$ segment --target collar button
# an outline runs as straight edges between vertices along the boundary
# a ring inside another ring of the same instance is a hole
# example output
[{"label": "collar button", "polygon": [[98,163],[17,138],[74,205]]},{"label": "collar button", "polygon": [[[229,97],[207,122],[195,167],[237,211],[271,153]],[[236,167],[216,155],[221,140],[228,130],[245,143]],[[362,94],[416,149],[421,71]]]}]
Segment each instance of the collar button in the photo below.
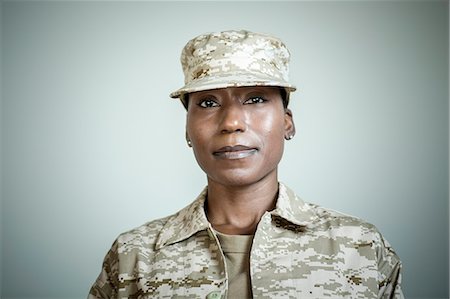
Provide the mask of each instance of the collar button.
[{"label": "collar button", "polygon": [[206,296],[206,299],[220,299],[221,297],[221,292],[217,291],[214,291],[210,293]]}]

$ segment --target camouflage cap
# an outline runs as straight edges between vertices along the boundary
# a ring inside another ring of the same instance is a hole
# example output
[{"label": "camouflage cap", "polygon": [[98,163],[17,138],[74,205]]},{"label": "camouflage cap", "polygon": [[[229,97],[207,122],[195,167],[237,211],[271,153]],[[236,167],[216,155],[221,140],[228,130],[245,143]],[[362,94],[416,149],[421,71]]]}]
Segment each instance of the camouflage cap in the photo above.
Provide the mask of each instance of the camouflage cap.
[{"label": "camouflage cap", "polygon": [[191,39],[184,47],[181,56],[181,62],[185,78],[185,86],[171,93],[170,98],[182,98],[184,94],[199,91],[229,87],[252,86],[273,86],[284,87],[288,92],[295,91],[296,87],[288,82],[290,54],[286,46],[280,39],[268,35],[241,30],[239,31],[232,30],[220,32],[204,34]]}]

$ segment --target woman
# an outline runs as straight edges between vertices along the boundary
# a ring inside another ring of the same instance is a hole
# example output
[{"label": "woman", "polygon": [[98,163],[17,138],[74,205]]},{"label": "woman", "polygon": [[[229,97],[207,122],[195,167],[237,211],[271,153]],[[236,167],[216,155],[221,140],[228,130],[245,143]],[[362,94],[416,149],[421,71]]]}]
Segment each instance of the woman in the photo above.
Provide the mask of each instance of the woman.
[{"label": "woman", "polygon": [[374,226],[359,219],[303,202],[286,186],[278,182],[277,168],[283,154],[284,140],[290,140],[296,132],[291,111],[287,108],[290,93],[296,89],[288,81],[289,50],[278,38],[246,31],[226,31],[198,36],[187,43],[182,52],[181,60],[185,77],[185,86],[170,95],[174,98],[180,98],[187,111],[186,133],[187,143],[193,149],[196,160],[207,176],[207,186],[193,203],[174,215],[153,221],[119,236],[105,258],[102,271],[90,292],[89,298],[158,298],[163,297],[206,298],[403,298],[400,283],[401,261]]}]

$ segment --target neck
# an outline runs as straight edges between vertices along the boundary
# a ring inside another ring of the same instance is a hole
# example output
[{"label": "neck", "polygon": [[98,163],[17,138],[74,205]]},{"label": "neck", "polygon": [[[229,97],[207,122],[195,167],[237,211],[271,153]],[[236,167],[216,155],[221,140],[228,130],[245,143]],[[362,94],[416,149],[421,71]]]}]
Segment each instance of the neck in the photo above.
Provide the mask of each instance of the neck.
[{"label": "neck", "polygon": [[210,222],[214,228],[220,232],[227,234],[241,234],[243,235],[254,234],[257,226],[264,213],[275,208],[278,191],[278,181],[276,175],[275,178],[267,178],[251,185],[237,186],[225,186],[212,180],[208,179],[208,195],[206,211]]}]

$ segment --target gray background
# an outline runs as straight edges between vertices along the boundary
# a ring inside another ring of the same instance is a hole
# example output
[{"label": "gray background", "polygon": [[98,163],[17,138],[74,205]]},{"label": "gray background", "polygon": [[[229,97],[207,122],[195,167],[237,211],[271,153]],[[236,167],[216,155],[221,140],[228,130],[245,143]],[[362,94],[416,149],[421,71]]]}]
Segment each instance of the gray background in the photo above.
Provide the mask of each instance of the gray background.
[{"label": "gray background", "polygon": [[118,234],[150,220],[173,213],[191,202],[207,182],[184,139],[185,112],[177,101],[169,99],[168,94],[182,85],[183,79],[179,62],[180,52],[187,40],[203,32],[241,28],[277,35],[286,42],[292,53],[291,78],[300,90],[291,96],[297,135],[288,143],[280,169],[280,180],[288,184],[305,200],[363,218],[375,224],[394,247],[404,263],[404,292],[408,298],[448,298],[448,136],[448,1],[420,2],[179,2],[2,2],[2,194],[1,230],[2,238],[2,298],[84,298],[100,270],[102,258]]}]

